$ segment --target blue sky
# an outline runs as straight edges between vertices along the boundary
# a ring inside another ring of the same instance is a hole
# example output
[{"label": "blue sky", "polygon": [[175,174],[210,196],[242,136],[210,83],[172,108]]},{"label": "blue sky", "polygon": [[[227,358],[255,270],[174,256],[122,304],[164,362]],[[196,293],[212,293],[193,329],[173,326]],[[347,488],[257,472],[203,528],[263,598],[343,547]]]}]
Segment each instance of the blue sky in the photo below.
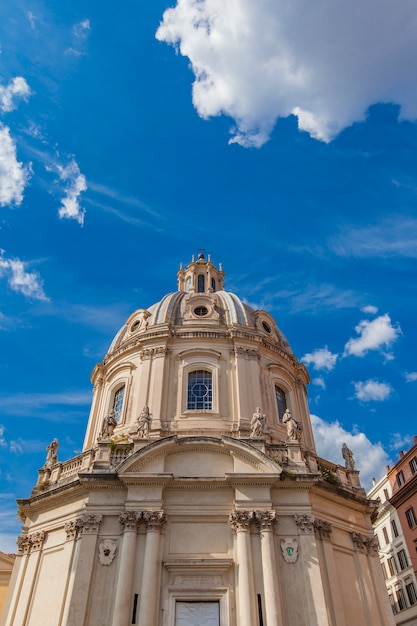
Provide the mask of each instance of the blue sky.
[{"label": "blue sky", "polygon": [[417,389],[416,330],[417,188],[417,9],[411,0],[396,4],[382,0],[378,15],[371,0],[338,1],[318,0],[312,8],[301,0],[254,3],[249,0],[196,0],[108,3],[73,0],[59,3],[18,0],[0,5],[0,550],[13,551],[19,529],[14,498],[28,496],[45,457],[45,447],[55,436],[60,440],[59,460],[69,459],[81,449],[91,398],[90,371],[102,359],[116,331],[135,308],[146,308],[176,287],[176,270],[202,247],[224,266],[227,287],[254,307],[269,310],[310,373],[309,399],[319,454],[340,463],[342,442],[351,446],[366,485],[412,443]]}]

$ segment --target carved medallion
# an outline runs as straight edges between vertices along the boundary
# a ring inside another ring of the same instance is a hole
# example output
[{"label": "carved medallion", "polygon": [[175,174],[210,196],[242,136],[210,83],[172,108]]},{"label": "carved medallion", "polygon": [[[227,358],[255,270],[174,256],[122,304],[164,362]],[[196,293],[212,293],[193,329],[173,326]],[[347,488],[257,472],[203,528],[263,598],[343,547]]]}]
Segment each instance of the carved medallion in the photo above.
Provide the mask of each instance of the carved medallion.
[{"label": "carved medallion", "polygon": [[114,559],[116,551],[116,542],[107,538],[100,543],[98,548],[99,560],[102,565],[110,565]]},{"label": "carved medallion", "polygon": [[282,555],[284,559],[287,563],[295,563],[298,558],[298,543],[296,539],[287,537],[282,539],[280,543],[281,545],[281,549]]}]

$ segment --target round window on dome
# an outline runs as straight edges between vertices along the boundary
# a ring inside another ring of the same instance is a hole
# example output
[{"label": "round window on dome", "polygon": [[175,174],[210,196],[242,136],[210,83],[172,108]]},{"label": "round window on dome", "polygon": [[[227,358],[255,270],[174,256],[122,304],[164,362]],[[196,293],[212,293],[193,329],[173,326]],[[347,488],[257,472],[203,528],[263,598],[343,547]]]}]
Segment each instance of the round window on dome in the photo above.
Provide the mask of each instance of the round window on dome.
[{"label": "round window on dome", "polygon": [[271,328],[267,322],[263,321],[262,322],[262,326],[265,331],[269,333],[271,333]]},{"label": "round window on dome", "polygon": [[199,306],[194,309],[194,314],[199,317],[206,316],[208,313],[209,312],[207,307],[203,306]]},{"label": "round window on dome", "polygon": [[139,327],[141,322],[140,321],[139,319],[132,324],[131,329],[130,327],[131,332],[135,332]]}]

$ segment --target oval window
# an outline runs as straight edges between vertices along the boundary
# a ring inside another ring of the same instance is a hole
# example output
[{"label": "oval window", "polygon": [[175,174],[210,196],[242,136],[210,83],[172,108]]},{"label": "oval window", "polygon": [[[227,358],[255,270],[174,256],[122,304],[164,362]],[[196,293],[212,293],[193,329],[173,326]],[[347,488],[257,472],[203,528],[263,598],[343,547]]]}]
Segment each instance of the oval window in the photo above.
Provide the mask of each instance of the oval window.
[{"label": "oval window", "polygon": [[203,306],[199,306],[194,309],[194,314],[197,316],[206,316],[208,313],[208,311],[207,307]]},{"label": "oval window", "polygon": [[262,320],[262,325],[265,331],[269,333],[271,333],[271,328],[267,322],[263,321]]}]

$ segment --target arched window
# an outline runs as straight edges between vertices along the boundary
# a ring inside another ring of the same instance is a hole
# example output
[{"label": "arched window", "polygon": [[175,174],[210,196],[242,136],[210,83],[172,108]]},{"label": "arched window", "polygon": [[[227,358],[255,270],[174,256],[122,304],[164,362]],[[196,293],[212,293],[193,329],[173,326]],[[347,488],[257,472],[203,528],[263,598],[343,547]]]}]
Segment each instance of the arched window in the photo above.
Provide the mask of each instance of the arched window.
[{"label": "arched window", "polygon": [[216,290],[216,282],[214,278],[211,278],[211,286],[214,293]]},{"label": "arched window", "polygon": [[123,385],[124,386],[118,388],[115,393],[114,395],[113,404],[113,408],[115,416],[116,421],[119,422],[121,417],[125,392],[125,386]]},{"label": "arched window", "polygon": [[279,422],[282,423],[282,419],[285,411],[287,408],[286,398],[285,391],[280,388],[281,387],[275,386],[275,390],[277,406],[278,410]]},{"label": "arched window", "polygon": [[186,280],[186,283],[185,290],[187,293],[190,292],[191,288],[192,281],[191,276],[188,276]]},{"label": "arched window", "polygon": [[188,379],[188,384],[187,407],[188,410],[212,410],[212,375],[211,371],[201,370],[189,372]]},{"label": "arched window", "polygon": [[205,291],[205,279],[204,275],[200,274],[197,279],[197,291],[200,293],[204,293]]}]

